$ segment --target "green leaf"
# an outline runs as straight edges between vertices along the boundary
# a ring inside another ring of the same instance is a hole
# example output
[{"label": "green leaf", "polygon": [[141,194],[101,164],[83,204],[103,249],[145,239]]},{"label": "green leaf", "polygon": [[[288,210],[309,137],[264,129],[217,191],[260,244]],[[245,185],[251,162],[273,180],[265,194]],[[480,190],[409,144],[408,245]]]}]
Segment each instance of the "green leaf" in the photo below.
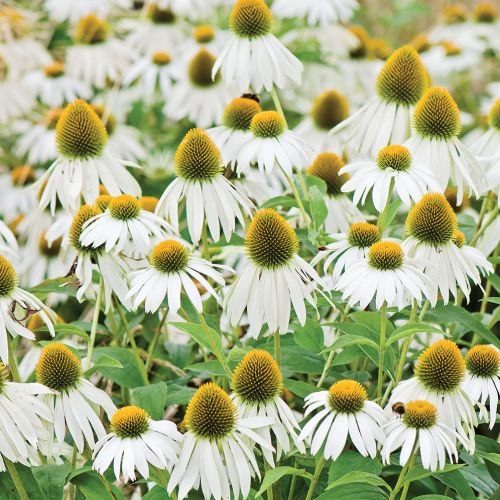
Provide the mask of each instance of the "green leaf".
[{"label": "green leaf", "polygon": [[500,454],[496,453],[490,453],[482,451],[476,451],[475,455],[491,462],[498,466],[500,466]]},{"label": "green leaf", "polygon": [[328,214],[328,209],[326,205],[323,193],[319,190],[317,186],[312,186],[309,190],[309,194],[310,198],[309,203],[310,213],[315,226],[318,229],[322,225]]},{"label": "green leaf", "polygon": [[464,477],[459,470],[455,470],[447,473],[443,473],[439,472],[434,473],[434,477],[457,492],[463,500],[476,500],[476,496],[467,480]]},{"label": "green leaf", "polygon": [[402,200],[398,198],[392,202],[390,203],[385,222],[385,227],[389,227],[394,219],[399,209],[402,204]]},{"label": "green leaf", "polygon": [[349,473],[355,471],[365,472],[376,476],[380,474],[382,470],[382,465],[378,459],[372,459],[368,457],[362,457],[359,453],[348,451],[341,454],[336,461],[331,463],[328,476],[328,482],[332,483]]},{"label": "green leaf", "polygon": [[287,466],[283,466],[281,467],[277,467],[268,471],[265,475],[260,488],[256,495],[257,496],[261,495],[273,484],[284,476],[289,475],[295,475],[306,478],[311,480],[313,476],[308,472],[304,469],[299,469]]},{"label": "green leaf", "polygon": [[[475,442],[476,440],[476,454],[479,452],[483,452],[495,454],[500,454],[500,444],[494,440],[484,436],[476,435]],[[485,464],[492,478],[500,477],[500,466],[495,465],[492,461],[486,461]]]},{"label": "green leaf", "polygon": [[120,361],[108,355],[101,352],[95,352],[93,358],[94,358],[94,362],[93,366],[84,372],[84,376],[88,378],[91,375],[102,367],[107,367],[124,368]]},{"label": "green leaf", "polygon": [[44,464],[36,467],[32,467],[31,471],[44,495],[49,499],[63,498],[63,490],[66,483],[66,479],[71,470],[71,465],[68,463],[64,463],[60,465]]},{"label": "green leaf", "polygon": [[377,487],[371,485],[360,483],[350,483],[348,484],[341,485],[333,491],[328,489],[314,499],[316,500],[386,500],[388,496],[387,492]]},{"label": "green leaf", "polygon": [[284,386],[293,393],[299,397],[303,398],[309,394],[323,390],[324,390],[313,385],[305,382],[289,379],[284,379]]},{"label": "green leaf", "polygon": [[98,371],[105,377],[110,379],[121,386],[128,388],[138,387],[143,385],[143,381],[137,359],[131,350],[123,347],[103,347],[95,349],[97,355],[104,355],[116,360],[121,364],[121,368],[114,366],[99,366]]},{"label": "green leaf", "polygon": [[154,486],[154,487],[143,496],[142,495],[142,500],[170,500],[171,498],[164,487],[157,485]]},{"label": "green leaf", "polygon": [[113,495],[108,491],[101,478],[95,473],[88,472],[75,477],[71,481],[77,488],[80,493],[88,500],[115,500]]},{"label": "green leaf", "polygon": [[216,360],[211,360],[204,362],[196,363],[186,366],[184,370],[189,370],[197,372],[205,372],[217,376],[223,376],[227,374],[221,364]]},{"label": "green leaf", "polygon": [[388,346],[395,342],[399,340],[407,337],[415,333],[437,333],[443,335],[448,335],[441,330],[426,323],[410,323],[402,326],[396,329],[386,341],[386,346]]},{"label": "green leaf", "polygon": [[[436,473],[424,468],[419,465],[415,465],[408,473],[405,478],[405,482],[419,480],[428,477],[432,476]],[[444,474],[451,471],[462,468],[466,464],[446,464],[443,470],[440,470],[439,473]]]},{"label": "green leaf", "polygon": [[[53,500],[50,498],[45,496],[34,477],[31,468],[23,466],[16,462],[14,465],[23,485],[24,488],[29,498],[39,500]],[[8,472],[0,472],[0,496],[1,500],[19,500],[19,496],[16,491],[14,484],[10,475]]]},{"label": "green leaf", "polygon": [[[330,351],[348,347],[352,345],[367,345],[373,348],[378,350],[378,345],[374,341],[362,336],[347,334],[338,337],[328,348],[323,351],[328,352]],[[359,324],[354,327],[359,328]]]},{"label": "green leaf", "polygon": [[310,318],[308,318],[303,326],[299,326],[294,329],[293,339],[296,344],[311,352],[318,353],[324,350],[324,335],[321,327],[318,322]]},{"label": "green leaf", "polygon": [[167,405],[178,404],[183,405],[187,404],[195,393],[197,390],[191,387],[181,386],[177,384],[173,383],[167,383],[168,390],[167,397]]},{"label": "green leaf", "polygon": [[293,197],[285,196],[277,196],[265,202],[262,206],[262,208],[273,208],[279,206],[285,208],[291,208],[297,206],[295,199]]},{"label": "green leaf", "polygon": [[77,287],[72,284],[72,277],[63,277],[59,278],[46,280],[34,287],[28,289],[29,292],[38,295],[46,295],[50,293],[54,293],[63,294],[75,297],[77,291]]},{"label": "green leaf", "polygon": [[446,495],[431,494],[427,494],[425,495],[421,495],[413,498],[413,500],[448,500],[452,497],[444,496]]},{"label": "green leaf", "polygon": [[354,483],[359,483],[368,484],[374,486],[380,486],[392,491],[392,488],[381,478],[376,475],[372,474],[368,472],[358,471],[353,471],[346,474],[332,483],[328,484],[327,490],[333,489],[345,484]]},{"label": "green leaf", "polygon": [[138,406],[147,411],[154,420],[162,420],[167,401],[167,385],[163,382],[157,383],[135,388],[131,392],[131,397],[134,405]]}]

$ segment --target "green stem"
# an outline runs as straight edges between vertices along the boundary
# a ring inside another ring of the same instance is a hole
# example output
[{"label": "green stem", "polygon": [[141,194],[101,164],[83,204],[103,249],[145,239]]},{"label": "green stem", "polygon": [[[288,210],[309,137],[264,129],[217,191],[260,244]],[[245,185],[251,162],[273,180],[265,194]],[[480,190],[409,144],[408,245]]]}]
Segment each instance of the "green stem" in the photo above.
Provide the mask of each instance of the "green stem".
[{"label": "green stem", "polygon": [[21,500],[30,500],[25,490],[21,479],[17,471],[15,464],[5,457],[4,456],[4,461],[6,465],[8,471],[11,477],[17,492]]},{"label": "green stem", "polygon": [[[272,500],[274,499],[273,490],[273,485],[270,485],[267,489],[266,491],[267,495],[267,500]],[[265,475],[271,469],[270,465],[264,459],[264,467]]]},{"label": "green stem", "polygon": [[94,309],[91,327],[90,337],[87,350],[86,365],[86,370],[88,370],[91,365],[94,346],[97,332],[98,321],[99,317],[103,291],[103,279],[101,275],[99,281],[99,286]]},{"label": "green stem", "polygon": [[470,246],[475,246],[476,243],[480,237],[491,224],[491,223],[495,221],[498,215],[500,210],[498,206],[497,205],[486,221],[478,230],[474,236],[470,243]]},{"label": "green stem", "polygon": [[137,361],[141,376],[145,385],[148,385],[149,383],[147,372],[140,356],[140,352],[137,345],[133,334],[123,311],[119,304],[115,301],[115,306],[125,330],[128,339],[131,345],[132,349]]},{"label": "green stem", "polygon": [[430,306],[430,301],[428,300],[426,300],[422,308],[418,318],[418,322],[422,322],[424,319],[426,313]]},{"label": "green stem", "polygon": [[389,497],[389,500],[394,500],[397,494],[404,485],[403,491],[400,500],[404,500],[406,497],[410,483],[412,481],[407,481],[405,485],[405,478],[407,474],[413,467],[416,461],[416,444],[415,444],[410,457],[406,464],[403,467],[400,473],[396,484]]},{"label": "green stem", "polygon": [[280,334],[278,329],[274,333],[274,346],[275,360],[279,368],[281,369],[281,360],[280,339]]},{"label": "green stem", "polygon": [[317,388],[321,387],[325,380],[327,375],[327,373],[330,367],[334,357],[334,350],[332,349],[329,354],[323,369],[321,376],[316,385]]},{"label": "green stem", "polygon": [[394,178],[391,178],[386,203],[384,209],[380,214],[377,222],[377,226],[380,232],[380,234],[382,234],[385,228],[386,221],[388,212],[390,206],[390,202],[392,197],[394,186],[394,182],[395,184]]},{"label": "green stem", "polygon": [[[288,497],[287,496],[287,500],[294,500],[294,493],[297,479],[297,475],[293,475],[291,479],[291,480]],[[296,468],[297,466],[297,461],[295,458],[293,467]]]},{"label": "green stem", "polygon": [[278,95],[275,87],[273,84],[271,91],[271,96],[275,107],[277,112],[279,113],[285,122],[285,124],[287,123],[285,115]]},{"label": "green stem", "polygon": [[202,227],[202,254],[205,259],[210,260],[210,252],[208,240],[207,222],[205,220]]},{"label": "green stem", "polygon": [[378,369],[377,390],[377,400],[381,401],[382,397],[384,366],[385,353],[386,333],[386,323],[387,325],[386,311],[387,305],[385,300],[382,305],[381,312],[380,332],[379,345],[379,365]]},{"label": "green stem", "polygon": [[314,491],[317,485],[322,470],[326,462],[324,455],[321,455],[316,465],[313,477],[308,491],[305,500],[311,500],[313,497]]},{"label": "green stem", "polygon": [[162,329],[166,321],[168,309],[165,309],[162,317],[160,321],[158,326],[155,331],[154,336],[149,346],[147,358],[145,364],[145,369],[146,373],[149,373],[152,361],[153,354],[158,342],[161,335]]},{"label": "green stem", "polygon": [[303,218],[306,225],[309,223],[309,216],[307,213],[300,197],[300,195],[294,183],[292,178],[280,167],[281,170],[291,189],[298,207],[301,213]]},{"label": "green stem", "polygon": [[20,382],[20,378],[18,370],[16,358],[10,335],[6,333],[8,346],[8,356],[9,366],[13,379],[14,382]]}]

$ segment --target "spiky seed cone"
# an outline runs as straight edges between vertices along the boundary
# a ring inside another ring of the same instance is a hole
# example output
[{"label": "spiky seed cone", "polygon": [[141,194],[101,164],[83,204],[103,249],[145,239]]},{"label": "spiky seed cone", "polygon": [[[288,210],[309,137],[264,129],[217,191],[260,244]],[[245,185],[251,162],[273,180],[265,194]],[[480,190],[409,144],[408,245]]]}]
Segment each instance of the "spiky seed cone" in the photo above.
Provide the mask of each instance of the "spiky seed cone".
[{"label": "spiky seed cone", "polygon": [[101,120],[106,129],[108,136],[112,135],[115,129],[117,124],[117,120],[113,113],[110,112],[108,108],[101,104],[92,104],[92,108],[96,113]]},{"label": "spiky seed cone", "polygon": [[454,100],[447,90],[441,87],[431,87],[424,95],[417,105],[413,117],[413,124],[418,134],[422,137],[446,140],[457,136],[461,130],[460,112]]},{"label": "spiky seed cone", "polygon": [[197,43],[201,44],[205,44],[210,42],[215,39],[216,34],[215,30],[212,26],[208,25],[200,25],[195,28],[193,32],[193,37]]},{"label": "spiky seed cone", "polygon": [[80,238],[82,231],[83,226],[87,221],[101,213],[101,210],[96,206],[86,204],[81,206],[75,214],[71,225],[69,231],[69,240],[71,245],[79,252],[84,252],[90,250],[90,248],[83,247],[80,242]]},{"label": "spiky seed cone", "polygon": [[327,188],[327,193],[331,196],[337,196],[342,193],[341,188],[349,179],[349,175],[345,173],[341,175],[338,174],[339,171],[345,164],[342,158],[333,153],[321,153],[316,158],[308,170],[308,174],[315,176],[325,181]]},{"label": "spiky seed cone", "polygon": [[194,128],[187,133],[177,149],[174,160],[174,170],[176,175],[186,180],[210,181],[216,178],[222,174],[224,170],[223,160],[220,152],[215,144],[206,132],[202,129],[198,128]]},{"label": "spiky seed cone", "polygon": [[241,130],[245,131],[249,129],[252,120],[255,115],[261,111],[261,108],[259,103],[252,99],[240,97],[231,101],[225,108],[222,122],[225,127],[235,130]]},{"label": "spiky seed cone", "polygon": [[[50,332],[49,332],[43,319],[39,313],[35,313],[30,316],[27,323],[27,328],[34,333],[36,342],[48,341],[52,339]],[[58,315],[56,319],[57,324],[62,324],[66,322]]]},{"label": "spiky seed cone", "polygon": [[451,206],[444,195],[440,193],[427,193],[409,212],[406,222],[406,227],[409,234],[420,242],[429,245],[437,247],[447,244],[452,238],[457,226],[457,221],[456,216]]},{"label": "spiky seed cone", "polygon": [[6,384],[9,380],[9,371],[7,367],[1,362],[0,363],[0,394],[2,394]]},{"label": "spiky seed cone", "polygon": [[352,223],[347,233],[347,239],[349,244],[356,247],[361,248],[369,248],[375,243],[379,241],[381,237],[380,232],[376,225],[368,223],[360,222],[362,223]]},{"label": "spiky seed cone", "polygon": [[407,147],[399,145],[390,145],[383,148],[378,152],[376,162],[379,168],[382,170],[390,169],[400,172],[408,170],[411,166],[412,162],[412,157]]},{"label": "spiky seed cone", "polygon": [[258,211],[255,215],[248,229],[246,237],[246,249],[249,257],[252,262],[259,267],[269,269],[273,269],[282,267],[291,261],[298,251],[299,245],[298,239],[294,231],[287,221],[274,210],[270,208],[266,208]]},{"label": "spiky seed cone", "polygon": [[95,201],[95,205],[100,211],[104,212],[108,207],[113,197],[107,194],[103,194],[99,196],[98,196]]},{"label": "spiky seed cone", "polygon": [[383,271],[394,270],[398,269],[402,266],[404,258],[404,253],[400,245],[394,242],[386,241],[382,241],[374,244],[370,247],[368,254],[368,262],[369,266],[375,269]]},{"label": "spiky seed cone", "polygon": [[498,10],[494,3],[490,1],[484,1],[476,4],[473,10],[473,15],[474,19],[478,22],[489,23],[493,23],[497,20],[498,14]]},{"label": "spiky seed cone", "polygon": [[489,112],[488,116],[488,120],[489,126],[495,129],[499,132],[500,132],[500,98],[496,99]]},{"label": "spiky seed cone", "polygon": [[441,340],[436,342],[429,347],[419,356],[415,369],[415,373],[419,380],[428,390],[439,393],[452,391],[458,387],[463,379],[465,371],[465,365],[464,360],[456,343],[449,340]]},{"label": "spiky seed cone", "polygon": [[267,35],[272,29],[274,20],[271,11],[263,0],[237,0],[230,14],[229,21],[229,26],[235,35],[244,38],[252,38]]},{"label": "spiky seed cone", "polygon": [[136,218],[139,214],[142,209],[141,203],[138,199],[133,196],[126,194],[116,196],[111,198],[108,207],[109,212],[113,218],[120,220],[128,220]]},{"label": "spiky seed cone", "polygon": [[37,382],[57,391],[63,391],[76,387],[82,375],[80,360],[68,347],[61,343],[52,343],[45,346],[43,349],[35,369]]},{"label": "spiky seed cone", "polygon": [[464,233],[458,230],[455,230],[453,235],[452,237],[452,241],[458,248],[462,248],[465,243],[465,237]]},{"label": "spiky seed cone", "polygon": [[111,430],[119,437],[123,439],[131,439],[136,438],[147,432],[149,428],[149,415],[145,410],[136,406],[126,406],[116,411],[111,420]]},{"label": "spiky seed cone", "polygon": [[427,79],[424,67],[416,50],[408,44],[395,51],[389,58],[380,72],[378,76],[376,85],[377,93],[383,100],[405,106],[411,106],[416,104],[422,97],[427,87]]},{"label": "spiky seed cone", "polygon": [[49,247],[47,240],[45,236],[45,231],[40,235],[39,242],[39,250],[41,254],[49,258],[53,258],[58,256],[61,248],[62,242],[62,238],[59,238],[52,242],[52,243]]},{"label": "spiky seed cone", "polygon": [[349,116],[349,105],[344,95],[335,90],[329,90],[324,92],[315,98],[310,114],[313,121],[317,128],[327,131],[331,129]]},{"label": "spiky seed cone", "polygon": [[166,240],[159,243],[155,246],[150,255],[150,264],[159,271],[166,274],[174,274],[186,268],[189,260],[189,250],[182,244],[175,240]]},{"label": "spiky seed cone", "polygon": [[212,78],[212,69],[216,60],[215,56],[210,52],[204,48],[201,48],[198,52],[192,59],[188,67],[188,74],[191,81],[195,86],[204,87],[208,87],[214,85],[219,77],[219,73],[217,76],[215,82]]},{"label": "spiky seed cone", "polygon": [[11,264],[4,256],[0,255],[0,298],[4,299],[10,297],[12,293],[18,284],[18,277],[16,272]]},{"label": "spiky seed cone", "polygon": [[423,429],[431,427],[436,424],[438,419],[437,408],[432,404],[427,401],[419,400],[409,402],[405,406],[405,412],[402,418],[405,424],[409,427],[417,429]]},{"label": "spiky seed cone", "polygon": [[263,111],[254,115],[250,125],[250,129],[256,137],[263,138],[271,138],[280,137],[286,129],[286,123],[283,117],[277,111]]},{"label": "spiky seed cone", "polygon": [[217,440],[223,438],[233,431],[236,423],[237,415],[237,411],[236,407],[225,391],[215,384],[210,382],[202,385],[197,391],[190,401],[187,408],[185,419],[186,426],[195,436],[211,440]]},{"label": "spiky seed cone", "polygon": [[271,355],[267,351],[256,349],[245,355],[234,371],[231,380],[231,387],[236,394],[245,402],[256,405],[261,404],[265,404],[273,400],[280,395],[283,385],[283,380],[281,372],[277,364]]},{"label": "spiky seed cone", "polygon": [[359,412],[363,408],[364,404],[367,399],[367,393],[365,388],[358,382],[354,380],[346,379],[335,383],[328,389],[328,401],[331,408],[334,412],[351,414]]},{"label": "spiky seed cone", "polygon": [[500,353],[493,345],[476,345],[469,350],[465,357],[465,362],[467,370],[473,375],[484,378],[493,377],[498,375],[500,371]]},{"label": "spiky seed cone", "polygon": [[106,22],[98,17],[94,14],[90,14],[80,19],[75,28],[74,38],[77,43],[88,44],[96,44],[106,41],[109,35],[109,27]]},{"label": "spiky seed cone", "polygon": [[155,24],[170,24],[174,23],[176,18],[174,14],[170,8],[164,9],[159,8],[156,4],[150,4],[147,11],[147,15],[151,21]]},{"label": "spiky seed cone", "polygon": [[58,120],[56,128],[56,143],[59,153],[65,157],[77,159],[85,159],[94,157],[98,157],[102,154],[108,138],[106,130],[101,120],[91,106],[81,99],[78,99],[66,107]]}]

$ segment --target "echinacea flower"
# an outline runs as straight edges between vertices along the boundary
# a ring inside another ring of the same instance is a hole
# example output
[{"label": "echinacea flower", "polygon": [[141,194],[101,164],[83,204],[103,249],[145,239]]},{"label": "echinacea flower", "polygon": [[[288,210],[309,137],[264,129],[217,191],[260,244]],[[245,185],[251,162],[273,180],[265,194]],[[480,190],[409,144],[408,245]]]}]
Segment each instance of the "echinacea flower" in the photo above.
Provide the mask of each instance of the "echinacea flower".
[{"label": "echinacea flower", "polygon": [[240,97],[231,101],[224,110],[222,121],[222,125],[208,129],[207,132],[221,152],[225,165],[229,164],[233,168],[235,167],[238,155],[242,145],[252,138],[252,134],[250,127],[253,117],[262,110],[258,100],[246,97]]},{"label": "echinacea flower", "polygon": [[359,453],[363,456],[375,457],[379,446],[384,443],[385,435],[383,429],[386,418],[382,409],[375,403],[368,400],[366,390],[359,382],[352,380],[340,380],[332,385],[328,391],[321,391],[310,394],[305,398],[305,418],[317,409],[321,408],[303,427],[299,439],[311,439],[311,454],[316,455],[321,452],[325,459],[331,459],[336,460],[345,448],[348,437]]},{"label": "echinacea flower", "polygon": [[169,494],[178,486],[178,500],[185,499],[191,489],[201,489],[206,498],[213,496],[215,500],[230,498],[232,490],[235,499],[241,494],[245,499],[249,494],[252,479],[256,476],[260,479],[260,472],[253,449],[255,444],[274,452],[271,443],[257,434],[255,430],[272,425],[273,419],[266,417],[256,417],[242,418],[238,413],[237,408],[226,392],[214,383],[206,383],[201,386],[189,402],[184,420],[187,431],[184,437],[179,458],[172,470],[167,488]]},{"label": "echinacea flower", "polygon": [[413,128],[412,135],[405,143],[415,161],[424,165],[436,174],[439,183],[440,191],[444,191],[450,180],[457,186],[457,203],[461,204],[465,186],[477,197],[481,194],[485,187],[486,180],[484,171],[477,160],[462,142],[457,138],[461,128],[460,112],[454,100],[447,90],[441,87],[430,87],[418,103],[413,114]]},{"label": "echinacea flower", "polygon": [[53,416],[49,408],[38,397],[53,393],[51,389],[37,383],[18,383],[9,381],[9,372],[6,366],[0,361],[0,404],[1,420],[0,471],[5,471],[4,457],[12,462],[20,462],[29,467],[30,456],[38,450],[40,441],[50,438],[45,426],[52,421]]},{"label": "echinacea flower", "polygon": [[[4,256],[0,255],[0,359],[5,365],[9,363],[8,333],[14,336],[20,336],[34,341],[35,336],[31,331],[24,326],[22,317],[24,314],[25,318],[37,311],[52,336],[55,336],[54,325],[56,320],[56,316],[54,312],[46,306],[36,297],[30,293],[18,287],[18,276],[12,265]],[[21,310],[21,319],[18,319]]]},{"label": "echinacea flower", "polygon": [[330,134],[330,130],[347,118],[349,114],[349,106],[347,100],[344,95],[335,90],[326,90],[315,98],[309,115],[295,127],[294,132],[302,139],[313,147],[317,151],[321,153],[326,152],[330,152],[340,154],[343,148],[343,143],[338,136]]},{"label": "echinacea flower", "polygon": [[308,168],[307,173],[323,180],[326,184],[326,196],[324,200],[328,209],[328,214],[324,223],[326,231],[330,233],[346,232],[352,223],[365,221],[365,216],[360,212],[347,195],[343,193],[344,187],[349,180],[349,174],[339,172],[344,169],[345,163],[339,156],[334,153],[321,153],[316,158],[310,167]]},{"label": "echinacea flower", "polygon": [[424,400],[436,406],[439,420],[448,426],[453,432],[447,435],[456,442],[455,433],[457,433],[470,451],[474,449],[474,426],[477,426],[477,420],[473,402],[462,386],[465,372],[465,363],[459,348],[453,341],[444,339],[436,342],[422,352],[415,365],[415,374],[412,378],[400,382],[392,392],[387,406],[385,410],[388,415],[392,410],[392,405],[397,402],[407,403],[416,400]]},{"label": "echinacea flower", "polygon": [[338,173],[347,174],[351,177],[342,186],[342,192],[354,192],[353,201],[356,206],[360,201],[363,206],[368,195],[371,191],[373,203],[378,212],[382,212],[389,201],[388,197],[392,184],[395,191],[405,206],[410,207],[413,202],[418,202],[427,192],[439,189],[437,180],[425,166],[414,161],[409,151],[405,146],[397,145],[390,145],[381,149],[377,154],[375,161],[357,161],[344,166]]},{"label": "echinacea flower", "polygon": [[56,128],[56,142],[59,156],[36,184],[44,187],[40,200],[40,207],[44,208],[49,205],[53,214],[58,199],[65,211],[74,212],[80,205],[81,196],[88,203],[93,203],[99,194],[99,184],[102,183],[110,194],[114,196],[124,192],[139,196],[140,192],[140,186],[131,174],[123,167],[126,163],[110,155],[106,147],[108,136],[103,123],[91,106],[84,101],[78,99],[66,107],[58,120]]},{"label": "echinacea flower", "polygon": [[145,410],[136,406],[126,406],[116,411],[111,418],[111,431],[103,437],[96,443],[93,453],[93,468],[101,474],[105,473],[109,466],[113,463],[114,474],[118,481],[122,477],[125,482],[136,480],[136,469],[144,479],[149,479],[149,464],[159,469],[171,470],[178,459],[180,448],[179,444],[183,437],[173,422],[164,420],[156,421],[152,419]]},{"label": "echinacea flower", "polygon": [[83,452],[85,441],[92,450],[96,442],[94,435],[99,440],[107,434],[100,419],[98,409],[102,408],[110,419],[115,412],[116,408],[109,395],[102,390],[97,388],[89,381],[83,377],[81,363],[77,356],[65,345],[60,343],[50,343],[44,347],[36,367],[36,381],[55,392],[43,395],[42,399],[49,407],[54,415],[53,431],[59,444],[63,443],[67,427],[79,452]]},{"label": "echinacea flower", "polygon": [[211,295],[219,301],[217,293],[206,279],[209,278],[224,287],[224,278],[214,267],[212,263],[204,259],[194,256],[184,244],[176,240],[166,240],[157,244],[150,253],[147,267],[136,270],[130,274],[131,284],[127,298],[131,300],[132,307],[135,311],[141,303],[145,302],[145,312],[150,313],[156,312],[166,297],[169,311],[177,312],[181,306],[181,294],[183,290],[197,311],[201,313],[203,308],[201,295],[194,281],[195,280]]},{"label": "echinacea flower", "polygon": [[5,222],[10,223],[18,216],[27,214],[36,204],[36,199],[34,193],[28,189],[36,180],[37,174],[35,170],[29,165],[20,165],[15,167],[9,172],[1,176],[0,181],[0,189],[2,193],[0,200],[0,212]]},{"label": "echinacea flower", "polygon": [[408,258],[400,244],[392,241],[379,241],[370,247],[367,257],[348,267],[340,277],[335,286],[336,289],[342,291],[342,299],[347,300],[350,305],[358,304],[362,310],[375,298],[376,309],[380,309],[385,302],[389,307],[396,307],[402,309],[411,303],[413,299],[420,303],[424,297],[430,300],[433,306],[436,301],[433,282],[421,271],[422,264],[416,259]]},{"label": "echinacea flower", "polygon": [[489,428],[492,430],[496,422],[497,407],[500,390],[500,356],[499,349],[492,345],[476,345],[467,352],[465,359],[466,372],[463,387],[466,392],[476,404],[483,406],[489,401],[489,415],[486,411],[481,412],[487,423],[489,420]]},{"label": "echinacea flower", "polygon": [[156,209],[155,213],[164,217],[177,230],[179,226],[179,204],[185,198],[187,224],[191,240],[196,245],[201,238],[203,223],[207,224],[210,234],[215,242],[219,241],[221,227],[227,242],[235,230],[237,220],[244,226],[244,215],[251,215],[251,202],[235,188],[233,184],[223,176],[224,164],[220,151],[206,132],[201,129],[191,129],[186,135],[178,147],[174,158],[174,170],[177,177],[174,181],[170,183],[162,195]]},{"label": "echinacea flower", "polygon": [[293,132],[288,129],[285,119],[276,111],[263,111],[254,115],[250,124],[252,136],[247,142],[242,145],[237,158],[236,172],[245,174],[252,165],[257,165],[260,171],[271,174],[275,168],[279,168],[288,175],[292,174],[293,167],[302,170],[310,165],[314,156],[314,151],[312,147]]},{"label": "echinacea flower", "polygon": [[428,78],[419,56],[413,47],[407,45],[398,49],[391,55],[378,75],[376,86],[377,95],[355,113],[332,129],[332,133],[336,134],[347,143],[350,148],[361,155],[375,156],[380,149],[390,144],[401,144],[410,136],[411,118],[414,107],[423,95],[428,85]]},{"label": "echinacea flower", "polygon": [[500,155],[500,97],[494,101],[488,114],[488,123],[489,127],[487,131],[482,134],[469,148],[472,154],[473,154],[477,157],[490,157]]},{"label": "echinacea flower", "polygon": [[290,224],[273,209],[262,209],[256,213],[247,231],[245,245],[249,262],[227,291],[224,302],[224,306],[230,325],[237,325],[246,309],[249,323],[249,335],[257,338],[263,325],[267,325],[271,332],[286,333],[290,320],[291,309],[293,308],[301,325],[305,324],[306,314],[305,300],[315,308],[315,299],[314,292],[318,285],[319,277],[313,267],[298,255],[299,241]]},{"label": "echinacea flower", "polygon": [[[261,435],[267,442],[271,441],[270,434],[274,435],[276,442],[276,460],[280,460],[282,453],[288,454],[291,448],[291,441],[301,453],[305,453],[304,443],[299,440],[298,432],[300,428],[296,418],[292,411],[281,397],[281,393],[283,389],[283,376],[276,362],[268,352],[260,349],[254,349],[247,354],[234,370],[231,380],[231,387],[234,392],[231,398],[236,405],[242,418],[268,417],[274,421],[269,427],[264,427],[254,430],[257,434]],[[267,448],[262,448],[262,452],[267,462],[274,467],[273,453]]]},{"label": "echinacea flower", "polygon": [[273,86],[284,88],[300,81],[303,65],[271,32],[273,27],[273,16],[270,9],[263,0],[237,0],[231,12],[229,19],[229,26],[233,34],[226,46],[217,59],[212,70],[213,78],[220,69],[223,80],[227,83],[235,82],[241,92],[253,91],[260,92],[263,87],[270,92]]},{"label": "echinacea flower", "polygon": [[454,243],[453,238],[456,234],[457,224],[456,214],[444,195],[439,193],[428,193],[410,210],[406,222],[406,228],[408,236],[403,245],[409,256],[419,259],[423,264],[425,273],[437,286],[435,291],[440,293],[445,304],[449,302],[449,292],[457,299],[457,284],[468,301],[471,289],[469,278],[475,284],[480,284],[481,279],[477,266],[481,264],[477,259],[477,252],[471,253],[467,251],[463,251]]},{"label": "echinacea flower", "polygon": [[181,76],[173,86],[169,94],[165,110],[167,117],[173,120],[180,120],[187,118],[198,127],[204,128],[212,125],[220,119],[225,107],[237,94],[231,82],[222,80],[218,74],[212,80],[212,71],[215,61],[215,56],[202,47],[190,61],[185,74]]},{"label": "echinacea flower", "polygon": [[440,420],[436,406],[428,401],[413,399],[405,404],[403,418],[394,418],[385,425],[384,430],[387,435],[381,451],[382,460],[386,464],[390,464],[390,454],[400,447],[399,464],[404,467],[413,453],[419,453],[423,468],[434,471],[445,468],[447,454],[450,463],[455,463],[458,459],[458,453],[456,447],[456,439],[450,439],[450,434],[458,439],[461,437]]}]

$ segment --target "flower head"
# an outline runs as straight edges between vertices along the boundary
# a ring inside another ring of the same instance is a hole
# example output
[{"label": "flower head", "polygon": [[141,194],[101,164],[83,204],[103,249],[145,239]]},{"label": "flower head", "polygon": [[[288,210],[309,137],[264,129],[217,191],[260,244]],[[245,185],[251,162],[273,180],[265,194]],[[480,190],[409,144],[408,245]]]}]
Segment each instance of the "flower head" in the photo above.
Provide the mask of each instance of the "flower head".
[{"label": "flower head", "polygon": [[147,432],[149,428],[149,416],[146,411],[141,408],[134,406],[126,406],[116,411],[111,419],[111,431],[119,437],[123,439],[130,438],[136,438]]},{"label": "flower head", "polygon": [[109,27],[106,22],[94,14],[90,14],[80,19],[75,28],[74,38],[77,43],[88,44],[97,44],[106,41],[109,35]]},{"label": "flower head", "polygon": [[500,131],[500,98],[497,98],[494,103],[490,109],[488,116],[488,120],[489,126],[499,131]]},{"label": "flower head", "polygon": [[[206,87],[211,86],[215,83],[212,77],[212,69],[216,59],[214,55],[203,47],[194,56],[190,62],[188,68],[188,75],[192,84],[199,87]],[[217,81],[218,76],[216,78]]]},{"label": "flower head", "polygon": [[349,178],[349,174],[343,174],[339,175],[339,170],[346,164],[341,157],[333,153],[321,153],[316,158],[308,170],[308,174],[315,176],[325,181],[327,188],[327,193],[331,196],[339,196],[342,192],[342,187]]},{"label": "flower head", "polygon": [[271,32],[273,25],[273,17],[271,11],[267,6],[263,0],[238,0],[230,13],[229,21],[229,25],[234,34],[243,38],[250,38],[262,36]]},{"label": "flower head", "polygon": [[500,368],[500,354],[498,349],[490,345],[476,345],[469,350],[465,357],[465,365],[468,372],[474,376],[486,378],[488,377],[492,377],[499,374]]},{"label": "flower head", "polygon": [[240,130],[244,131],[249,130],[252,120],[257,113],[261,112],[261,108],[259,103],[256,100],[244,97],[239,97],[230,102],[225,109],[222,121],[223,125],[228,128],[234,130]]},{"label": "flower head", "polygon": [[405,146],[397,145],[390,145],[383,148],[378,152],[376,162],[378,167],[382,170],[391,169],[399,172],[408,170],[411,166],[412,160],[409,150]]},{"label": "flower head", "polygon": [[310,115],[316,127],[326,131],[331,129],[345,119],[346,119],[349,114],[349,105],[344,95],[335,90],[327,90],[314,99]]},{"label": "flower head", "polygon": [[250,125],[250,129],[256,137],[263,138],[275,138],[281,136],[286,129],[286,123],[283,117],[277,111],[261,111],[253,116]]},{"label": "flower head", "polygon": [[38,382],[56,391],[64,391],[76,388],[82,375],[81,363],[77,356],[65,345],[61,343],[51,343],[44,348],[36,367],[36,378]]},{"label": "flower head", "polygon": [[18,278],[17,274],[12,265],[4,256],[0,255],[0,299],[9,298],[12,294],[18,284]]}]

